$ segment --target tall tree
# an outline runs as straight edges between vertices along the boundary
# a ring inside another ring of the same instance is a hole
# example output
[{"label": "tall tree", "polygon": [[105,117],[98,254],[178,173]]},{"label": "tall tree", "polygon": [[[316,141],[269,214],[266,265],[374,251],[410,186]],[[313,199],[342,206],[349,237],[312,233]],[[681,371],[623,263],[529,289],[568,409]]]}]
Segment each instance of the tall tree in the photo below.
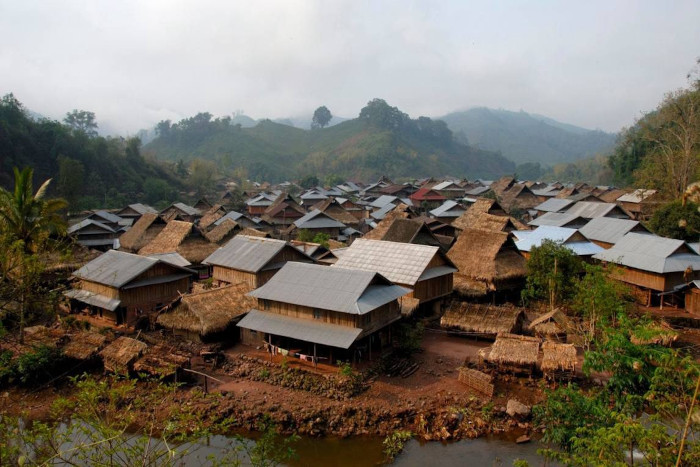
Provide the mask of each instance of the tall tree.
[{"label": "tall tree", "polygon": [[329,109],[325,106],[321,106],[315,110],[312,120],[312,128],[323,128],[332,120],[332,115]]},{"label": "tall tree", "polygon": [[85,133],[88,137],[93,137],[97,136],[97,130],[98,126],[96,122],[95,114],[92,112],[76,109],[67,113],[64,122],[73,129]]}]

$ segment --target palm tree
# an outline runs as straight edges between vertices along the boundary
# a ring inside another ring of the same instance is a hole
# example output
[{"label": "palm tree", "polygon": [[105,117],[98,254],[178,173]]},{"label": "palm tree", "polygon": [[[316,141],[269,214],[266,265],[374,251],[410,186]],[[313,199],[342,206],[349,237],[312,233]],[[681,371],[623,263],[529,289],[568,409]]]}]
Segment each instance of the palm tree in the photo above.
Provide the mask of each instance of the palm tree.
[{"label": "palm tree", "polygon": [[15,185],[13,192],[0,188],[0,238],[2,242],[0,280],[5,287],[3,295],[10,304],[9,308],[19,318],[19,341],[23,344],[27,306],[36,296],[40,284],[41,262],[38,255],[49,248],[52,239],[65,234],[66,224],[59,214],[60,210],[66,207],[67,203],[61,199],[45,199],[46,191],[51,180],[46,180],[34,194],[33,189],[33,169],[27,167],[21,171],[14,167]]},{"label": "palm tree", "polygon": [[25,253],[29,254],[36,253],[41,246],[50,236],[65,234],[66,224],[58,212],[68,205],[63,199],[44,199],[51,179],[46,180],[34,194],[33,191],[33,169],[28,167],[20,171],[14,167],[15,185],[13,193],[0,187],[0,231],[9,237],[12,242],[19,241],[23,242]]}]

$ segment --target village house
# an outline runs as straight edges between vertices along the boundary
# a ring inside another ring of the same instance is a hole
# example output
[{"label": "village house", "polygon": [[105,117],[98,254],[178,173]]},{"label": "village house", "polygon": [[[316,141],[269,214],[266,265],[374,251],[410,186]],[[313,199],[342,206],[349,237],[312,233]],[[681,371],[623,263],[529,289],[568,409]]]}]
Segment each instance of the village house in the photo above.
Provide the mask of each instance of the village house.
[{"label": "village house", "polygon": [[320,211],[339,222],[347,226],[358,228],[361,218],[349,211],[341,205],[340,201],[343,198],[334,198],[332,197],[315,205],[314,208]]},{"label": "village house", "polygon": [[202,263],[213,267],[212,278],[220,284],[225,283],[229,284],[246,283],[251,289],[262,286],[273,276],[289,261],[314,262],[311,258],[284,241],[258,237],[253,237],[239,234],[222,247],[210,254]]},{"label": "village house", "polygon": [[582,225],[579,230],[584,236],[598,245],[606,249],[610,248],[621,239],[629,232],[646,233],[651,234],[639,221],[628,219],[620,219],[604,217],[589,220],[583,227]]},{"label": "village house", "polygon": [[109,250],[118,246],[118,239],[122,231],[118,231],[113,228],[98,221],[87,218],[71,226],[67,230],[67,235],[75,239],[77,243],[83,246],[103,251]]},{"label": "village house", "polygon": [[312,206],[320,202],[325,200],[329,197],[322,188],[317,187],[317,188],[310,189],[300,195],[301,203],[304,207],[308,209]]},{"label": "village house", "polygon": [[592,202],[588,201],[582,201],[576,203],[565,211],[568,214],[575,215],[587,219],[592,219],[600,217],[606,217],[622,219],[629,219],[631,216],[620,207],[613,203]]},{"label": "village house", "polygon": [[413,205],[419,207],[425,211],[428,211],[436,208],[446,201],[446,197],[430,188],[422,187],[412,194],[409,197]]},{"label": "village house", "polygon": [[392,184],[385,187],[379,190],[379,193],[383,196],[387,195],[392,196],[399,198],[406,198],[410,196],[415,190],[413,186],[409,185],[396,184]]},{"label": "village house", "polygon": [[390,325],[401,318],[398,298],[408,293],[407,289],[393,284],[378,272],[338,268],[330,268],[318,265],[289,262],[269,282],[249,294],[259,302],[238,324],[241,329],[241,342],[256,346],[267,344],[268,351],[308,361],[334,364],[336,360],[355,361],[359,359],[372,358],[372,354],[391,342]]},{"label": "village house", "polygon": [[429,211],[429,215],[437,219],[441,222],[448,224],[452,223],[455,219],[460,217],[466,210],[464,206],[453,200],[447,200],[441,205],[433,210]]},{"label": "village house", "polygon": [[546,212],[546,213],[528,222],[528,225],[534,227],[546,226],[557,227],[563,227],[575,229],[578,229],[586,225],[590,219],[585,218],[573,213],[563,212]]},{"label": "village house", "polygon": [[172,204],[159,213],[163,219],[167,221],[175,220],[193,223],[196,220],[201,217],[201,211],[193,207],[180,202]]},{"label": "village house", "polygon": [[243,230],[240,225],[230,219],[226,219],[225,221],[214,227],[203,234],[207,240],[218,245],[224,245],[232,238]]},{"label": "village house", "polygon": [[413,299],[412,304],[404,307],[407,313],[419,305],[435,301],[452,293],[453,287],[453,273],[458,270],[445,254],[441,252],[439,247],[413,244],[374,240],[368,240],[363,238],[355,241],[344,251],[338,260],[332,267],[337,267],[378,272],[394,283],[409,288],[412,292],[404,298]]},{"label": "village house", "polygon": [[235,211],[229,211],[223,216],[214,222],[214,226],[218,226],[222,223],[228,220],[235,222],[243,228],[256,228],[261,222],[254,220],[243,214]]},{"label": "village house", "polygon": [[433,246],[439,246],[444,253],[448,250],[455,238],[434,234],[423,221],[416,219],[394,219],[388,230],[386,232],[379,240],[402,243],[408,243]]},{"label": "village house", "polygon": [[206,210],[198,222],[198,227],[203,230],[209,229],[215,222],[223,217],[227,212],[223,206],[219,204],[215,204]]},{"label": "village house", "polygon": [[518,249],[509,233],[498,231],[471,229],[464,229],[454,244],[446,255],[458,269],[454,276],[454,289],[459,294],[467,297],[483,299],[489,295],[494,301],[496,295],[505,296],[510,295],[517,299],[524,284],[527,271],[525,259]]},{"label": "village house", "polygon": [[195,271],[169,263],[161,259],[131,254],[114,250],[110,250],[74,272],[72,276],[79,280],[72,289],[63,294],[70,299],[71,311],[79,311],[87,308],[90,313],[104,318],[116,324],[135,325],[138,319],[168,304],[181,294],[189,291],[191,278]]},{"label": "village house", "polygon": [[310,232],[312,237],[318,234],[327,234],[330,238],[338,240],[342,233],[347,226],[321,211],[314,209],[296,221],[283,233],[289,238],[296,236],[300,230],[305,230]]},{"label": "village house", "polygon": [[263,192],[249,199],[245,202],[247,211],[250,216],[255,217],[264,214],[265,210],[271,206],[274,202],[277,199],[278,195],[269,194]]},{"label": "village house", "polygon": [[480,198],[464,213],[458,218],[453,221],[451,225],[460,231],[469,228],[511,232],[517,230],[524,230],[528,228],[515,219],[507,215],[495,200]]},{"label": "village house", "polygon": [[264,212],[261,217],[261,218],[278,229],[286,228],[295,221],[305,215],[306,211],[288,194],[282,193],[277,198]]},{"label": "village house", "polygon": [[144,213],[128,231],[122,234],[119,238],[120,250],[132,253],[136,253],[144,246],[154,239],[165,227],[167,223],[156,213]]},{"label": "village house", "polygon": [[98,210],[89,214],[84,220],[92,220],[98,222],[111,228],[117,232],[123,232],[129,229],[133,223],[133,219],[129,218],[123,218],[113,213],[103,210]]},{"label": "village house", "polygon": [[515,244],[525,258],[529,258],[532,249],[536,247],[540,247],[545,240],[549,240],[562,245],[583,259],[587,260],[604,249],[592,242],[577,230],[569,228],[545,226],[542,226],[532,231],[518,231],[519,240]]},{"label": "village house", "polygon": [[134,203],[136,204],[131,204],[116,213],[120,217],[124,219],[133,219],[134,224],[142,216],[147,213],[152,214],[158,214],[158,211],[154,208],[150,206],[139,203]]},{"label": "village house", "polygon": [[458,181],[451,180],[447,180],[436,184],[432,186],[432,189],[442,195],[448,199],[455,199],[460,198],[465,196],[465,189],[460,185]]},{"label": "village house", "polygon": [[694,280],[700,279],[700,255],[684,241],[635,232],[630,232],[625,235],[611,248],[598,253],[593,257],[597,260],[618,265],[613,274],[614,278],[631,285],[636,289],[638,298],[649,306],[659,298],[659,304],[663,305],[665,293],[670,295],[669,299],[674,299],[673,294],[676,287],[684,285]]},{"label": "village house", "polygon": [[644,221],[649,220],[654,210],[662,203],[659,193],[653,189],[637,189],[632,192],[625,194],[616,199],[616,203],[620,205],[624,210],[630,213],[633,219]]},{"label": "village house", "polygon": [[199,199],[198,199],[196,203],[192,206],[201,212],[205,212],[212,208],[215,205],[213,205],[204,197]]},{"label": "village house", "polygon": [[384,217],[371,231],[367,232],[363,238],[377,240],[381,240],[392,224],[395,219],[408,219],[413,215],[411,208],[407,205],[402,203],[390,210]]}]

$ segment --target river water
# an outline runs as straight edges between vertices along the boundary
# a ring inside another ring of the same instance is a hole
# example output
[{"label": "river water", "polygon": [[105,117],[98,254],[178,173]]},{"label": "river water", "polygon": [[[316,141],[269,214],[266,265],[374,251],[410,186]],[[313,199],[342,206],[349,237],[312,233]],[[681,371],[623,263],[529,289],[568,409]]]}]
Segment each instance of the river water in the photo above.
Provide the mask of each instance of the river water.
[{"label": "river water", "polygon": [[[421,443],[415,440],[410,440],[392,465],[400,467],[419,466],[438,466],[442,467],[459,466],[476,466],[480,467],[501,466],[512,466],[515,459],[526,459],[532,467],[545,465],[544,459],[536,454],[540,445],[536,442],[517,444],[513,440],[497,437],[484,437],[472,440],[466,440],[448,443],[430,442]],[[358,467],[382,465],[384,460],[382,439],[371,437],[358,437],[346,439],[324,438],[319,439],[303,437],[293,446],[299,458],[289,464],[293,467],[309,466],[338,467]],[[200,465],[210,453],[216,455],[230,440],[225,437],[211,437],[209,444],[198,449],[189,455],[187,461],[187,465]]]}]

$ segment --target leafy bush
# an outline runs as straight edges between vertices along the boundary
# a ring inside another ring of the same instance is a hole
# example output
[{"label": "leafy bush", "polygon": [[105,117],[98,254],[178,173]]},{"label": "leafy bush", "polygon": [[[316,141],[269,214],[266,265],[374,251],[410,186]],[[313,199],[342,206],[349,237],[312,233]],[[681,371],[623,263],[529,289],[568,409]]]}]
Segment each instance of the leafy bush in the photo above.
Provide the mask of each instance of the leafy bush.
[{"label": "leafy bush", "polygon": [[424,331],[424,326],[420,323],[413,324],[409,323],[402,323],[398,326],[396,340],[395,342],[398,353],[405,356],[409,356],[420,350]]},{"label": "leafy bush", "polygon": [[680,201],[675,201],[662,207],[655,212],[649,224],[649,228],[658,235],[693,242],[697,241],[700,234],[700,207],[697,203],[688,202],[684,207]]},{"label": "leafy bush", "polygon": [[386,456],[388,461],[393,461],[402,451],[406,442],[410,440],[413,436],[412,431],[397,430],[385,438],[383,442],[384,449],[384,453]]},{"label": "leafy bush", "polygon": [[33,351],[22,354],[11,364],[11,380],[20,385],[25,386],[34,386],[47,382],[62,372],[65,357],[60,349],[42,345],[36,347]]}]

